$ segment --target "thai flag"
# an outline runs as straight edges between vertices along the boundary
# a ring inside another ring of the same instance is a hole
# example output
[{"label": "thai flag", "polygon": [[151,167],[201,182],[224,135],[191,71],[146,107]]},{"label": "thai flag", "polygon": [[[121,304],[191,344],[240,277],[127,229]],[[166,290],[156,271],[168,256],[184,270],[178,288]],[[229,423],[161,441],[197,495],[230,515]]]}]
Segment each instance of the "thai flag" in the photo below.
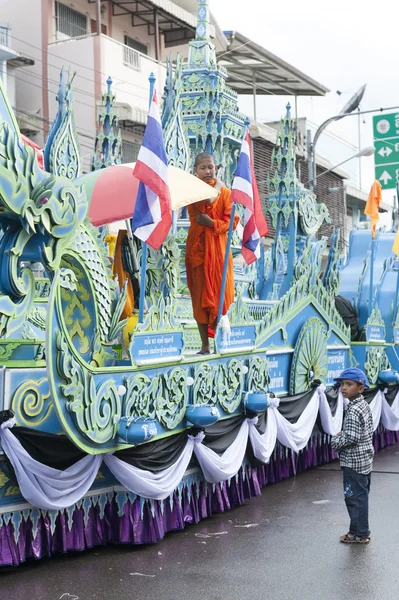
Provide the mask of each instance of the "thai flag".
[{"label": "thai flag", "polygon": [[247,264],[250,264],[260,257],[260,238],[267,234],[268,228],[262,209],[253,165],[252,156],[251,143],[248,131],[245,136],[242,144],[240,156],[232,187],[231,201],[242,204],[245,208],[244,217],[244,228],[242,244],[242,254]]},{"label": "thai flag", "polygon": [[140,181],[132,221],[132,230],[137,237],[155,249],[159,249],[169,232],[172,221],[171,201],[168,180],[168,165],[160,117],[157,102],[156,91],[154,93],[149,112],[147,125],[133,174]]}]

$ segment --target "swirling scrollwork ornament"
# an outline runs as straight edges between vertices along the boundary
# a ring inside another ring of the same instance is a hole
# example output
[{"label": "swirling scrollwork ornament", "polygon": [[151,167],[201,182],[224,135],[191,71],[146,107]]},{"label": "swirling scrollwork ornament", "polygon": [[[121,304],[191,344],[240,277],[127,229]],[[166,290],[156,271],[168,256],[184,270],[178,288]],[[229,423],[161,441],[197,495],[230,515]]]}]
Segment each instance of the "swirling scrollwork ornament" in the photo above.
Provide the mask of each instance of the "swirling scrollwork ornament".
[{"label": "swirling scrollwork ornament", "polygon": [[375,384],[378,379],[378,375],[381,370],[386,370],[391,368],[388,358],[383,348],[370,348],[367,350],[366,361],[364,367],[370,384]]},{"label": "swirling scrollwork ornament", "polygon": [[258,356],[256,356],[251,358],[249,362],[248,379],[248,391],[265,391],[268,387],[270,382],[269,369],[269,361],[265,358]]},{"label": "swirling scrollwork ornament", "polygon": [[155,418],[154,395],[154,389],[158,389],[159,385],[159,377],[154,377],[150,379],[145,373],[140,373],[127,379],[126,384],[126,391],[123,414],[128,417],[134,416]]},{"label": "swirling scrollwork ornament", "polygon": [[317,203],[315,194],[307,190],[300,195],[298,203],[301,226],[306,235],[315,235],[325,220],[329,224],[331,221],[327,206],[323,203]]},{"label": "swirling scrollwork ornament", "polygon": [[47,378],[43,378],[36,381],[32,380],[28,380],[18,387],[13,396],[11,403],[11,407],[15,414],[16,422],[20,425],[31,427],[36,427],[43,424],[52,414],[55,407],[51,401],[49,387]]},{"label": "swirling scrollwork ornament", "polygon": [[189,389],[186,383],[188,372],[180,367],[177,367],[162,376],[162,388],[155,399],[155,408],[156,416],[161,423],[169,429],[173,429],[183,420],[188,402]]},{"label": "swirling scrollwork ornament", "polygon": [[217,373],[215,376],[215,395],[218,402],[225,412],[232,413],[237,409],[241,402],[243,390],[244,375],[242,372],[243,361],[238,359],[232,359],[229,363],[219,364]]},{"label": "swirling scrollwork ornament", "polygon": [[66,384],[61,387],[61,392],[67,400],[67,408],[73,415],[78,429],[80,433],[96,444],[102,444],[114,438],[117,431],[117,424],[121,416],[121,400],[114,380],[110,379],[102,382],[97,389],[93,376],[78,363],[70,352],[68,344],[59,331],[56,336],[57,358],[57,369],[59,376],[65,380]]},{"label": "swirling scrollwork ornament", "polygon": [[215,404],[217,400],[214,390],[214,369],[210,363],[203,363],[196,366],[194,370],[194,375],[193,398],[195,404]]}]

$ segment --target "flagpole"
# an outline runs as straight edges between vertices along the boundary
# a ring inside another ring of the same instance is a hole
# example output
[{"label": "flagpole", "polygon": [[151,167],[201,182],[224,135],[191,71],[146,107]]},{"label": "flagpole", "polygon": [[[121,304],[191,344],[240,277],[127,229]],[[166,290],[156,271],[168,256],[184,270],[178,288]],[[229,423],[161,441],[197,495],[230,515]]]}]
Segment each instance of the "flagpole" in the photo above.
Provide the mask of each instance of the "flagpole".
[{"label": "flagpole", "polygon": [[218,314],[217,320],[217,324],[218,324],[222,315],[226,284],[227,279],[228,261],[229,263],[230,252],[233,230],[236,206],[233,202],[232,207],[228,235],[226,247],[226,251],[224,259],[224,263],[222,279],[220,294]]},{"label": "flagpole", "polygon": [[370,317],[373,307],[373,281],[374,269],[375,247],[375,243],[376,241],[374,237],[372,237],[371,248],[371,256],[370,254],[371,259],[370,266],[370,273],[369,292],[368,315]]},{"label": "flagpole", "polygon": [[[145,296],[146,276],[147,250],[147,244],[144,242],[142,242],[142,256],[141,263],[140,284],[139,311],[138,322],[141,323],[143,322],[144,314]],[[151,106],[151,104],[154,93],[155,83],[156,79],[154,73],[151,73],[149,77],[150,88],[149,101],[149,109]]]}]

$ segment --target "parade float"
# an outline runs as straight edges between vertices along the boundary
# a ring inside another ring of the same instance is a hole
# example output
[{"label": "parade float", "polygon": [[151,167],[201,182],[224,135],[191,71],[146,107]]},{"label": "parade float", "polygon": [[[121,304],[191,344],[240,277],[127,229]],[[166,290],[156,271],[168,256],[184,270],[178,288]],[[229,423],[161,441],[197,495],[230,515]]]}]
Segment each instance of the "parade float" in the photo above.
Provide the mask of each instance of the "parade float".
[{"label": "parade float", "polygon": [[[260,494],[263,486],[334,458],[328,437],[341,429],[344,399],[333,386],[335,377],[346,367],[358,364],[368,375],[372,388],[365,394],[373,411],[376,449],[399,441],[398,368],[399,321],[397,295],[398,264],[391,252],[393,234],[382,232],[374,243],[369,231],[353,232],[346,262],[339,255],[339,230],[329,240],[327,261],[321,274],[322,258],[327,252],[327,240],[317,235],[329,212],[298,180],[295,165],[295,131],[288,107],[283,119],[269,179],[268,208],[276,234],[270,251],[261,246],[260,260],[247,267],[240,258],[240,235],[233,235],[236,298],[228,313],[228,324],[217,328],[211,355],[198,355],[199,339],[184,274],[184,252],[188,223],[181,211],[161,249],[149,250],[141,288],[146,308],[136,327],[123,337],[128,288],[113,277],[103,228],[109,218],[93,219],[97,176],[134,180],[128,166],[114,167],[119,161],[117,122],[110,87],[104,96],[103,129],[97,133],[93,173],[83,176],[71,104],[72,85],[62,73],[58,113],[44,149],[44,170],[39,166],[35,149],[24,144],[3,89],[0,94],[1,131],[0,136],[0,446],[0,566],[17,565],[25,560],[110,543],[139,544],[158,541],[168,531],[180,529]],[[189,172],[199,151],[212,152],[225,184],[232,185],[246,124],[245,117],[238,112],[236,94],[227,85],[227,72],[217,65],[215,50],[209,38],[209,12],[206,0],[199,0],[197,32],[187,61],[169,65],[163,104],[162,122],[169,165]],[[356,336],[343,319],[336,297],[347,298],[357,320]],[[124,246],[126,277],[135,278],[131,239]],[[133,240],[138,265],[142,264],[142,248]]]}]

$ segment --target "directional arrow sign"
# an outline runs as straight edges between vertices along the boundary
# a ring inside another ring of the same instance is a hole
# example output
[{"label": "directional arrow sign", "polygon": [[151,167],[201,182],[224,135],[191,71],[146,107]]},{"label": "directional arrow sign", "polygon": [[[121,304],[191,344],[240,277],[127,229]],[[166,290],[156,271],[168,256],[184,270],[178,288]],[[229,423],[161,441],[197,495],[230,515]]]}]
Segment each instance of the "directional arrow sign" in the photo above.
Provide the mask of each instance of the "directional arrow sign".
[{"label": "directional arrow sign", "polygon": [[383,189],[395,189],[397,186],[399,171],[399,113],[394,113],[390,114],[381,114],[373,117],[373,125],[375,156],[375,178],[380,181]]},{"label": "directional arrow sign", "polygon": [[394,189],[396,186],[396,181],[399,176],[399,163],[394,165],[376,166],[375,169],[375,174],[376,178],[381,184],[383,189]]},{"label": "directional arrow sign", "polygon": [[375,154],[375,165],[384,165],[388,164],[399,163],[399,137],[388,140],[374,140]]},{"label": "directional arrow sign", "polygon": [[388,157],[393,151],[391,148],[387,147],[383,147],[378,150],[378,154],[383,157]]},{"label": "directional arrow sign", "polygon": [[392,177],[385,169],[379,178],[379,180],[385,185],[383,186],[387,187],[389,180],[393,179],[392,178]]}]

